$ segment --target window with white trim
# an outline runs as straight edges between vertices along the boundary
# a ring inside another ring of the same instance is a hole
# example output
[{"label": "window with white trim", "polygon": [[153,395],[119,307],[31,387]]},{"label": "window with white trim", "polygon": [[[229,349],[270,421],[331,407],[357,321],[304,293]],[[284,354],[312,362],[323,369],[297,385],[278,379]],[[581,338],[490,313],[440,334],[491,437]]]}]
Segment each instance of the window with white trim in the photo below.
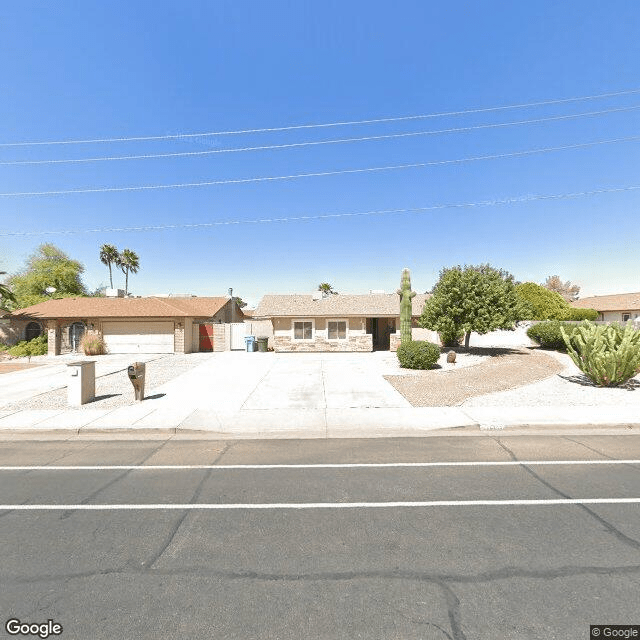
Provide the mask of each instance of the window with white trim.
[{"label": "window with white trim", "polygon": [[313,332],[314,324],[312,320],[300,320],[298,321],[293,321],[293,340],[297,340],[301,341],[305,340],[309,341],[313,340]]},{"label": "window with white trim", "polygon": [[328,340],[347,340],[347,320],[328,320],[327,323],[327,334]]}]

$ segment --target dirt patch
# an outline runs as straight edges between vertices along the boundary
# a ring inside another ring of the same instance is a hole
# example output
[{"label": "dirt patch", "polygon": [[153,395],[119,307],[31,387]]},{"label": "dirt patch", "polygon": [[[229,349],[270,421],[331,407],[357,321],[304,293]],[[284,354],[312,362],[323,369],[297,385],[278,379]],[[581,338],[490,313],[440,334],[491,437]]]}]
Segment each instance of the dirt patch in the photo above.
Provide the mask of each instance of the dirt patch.
[{"label": "dirt patch", "polygon": [[410,375],[389,375],[384,378],[415,407],[436,406],[458,406],[469,398],[495,392],[502,391],[533,383],[552,376],[562,371],[564,367],[553,357],[537,350],[510,350],[492,357],[488,360],[475,366],[458,370],[426,371],[414,372]]},{"label": "dirt patch", "polygon": [[4,362],[0,362],[0,374],[32,368],[42,366],[41,364],[18,363]]}]

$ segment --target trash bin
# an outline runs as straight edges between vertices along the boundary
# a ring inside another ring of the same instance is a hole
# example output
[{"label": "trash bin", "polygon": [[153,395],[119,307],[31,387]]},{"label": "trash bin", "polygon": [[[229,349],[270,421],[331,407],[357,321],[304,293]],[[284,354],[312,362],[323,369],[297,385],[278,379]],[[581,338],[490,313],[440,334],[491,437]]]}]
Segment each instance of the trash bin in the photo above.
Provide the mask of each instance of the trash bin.
[{"label": "trash bin", "polygon": [[144,396],[145,380],[146,366],[144,362],[136,362],[129,366],[128,367],[128,376],[134,388],[134,396],[136,401],[144,401]]},{"label": "trash bin", "polygon": [[259,337],[258,339],[257,337],[258,351],[261,352],[267,352],[268,350],[268,337]]},{"label": "trash bin", "polygon": [[246,350],[248,352],[255,352],[256,350],[256,340],[255,336],[245,336]]}]

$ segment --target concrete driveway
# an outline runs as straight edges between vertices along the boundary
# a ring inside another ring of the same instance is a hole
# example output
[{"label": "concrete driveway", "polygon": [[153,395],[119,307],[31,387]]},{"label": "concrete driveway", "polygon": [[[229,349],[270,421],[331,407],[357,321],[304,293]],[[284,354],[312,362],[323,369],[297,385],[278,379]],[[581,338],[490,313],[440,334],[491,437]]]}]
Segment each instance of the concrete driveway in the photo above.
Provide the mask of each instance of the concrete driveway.
[{"label": "concrete driveway", "polygon": [[156,389],[156,394],[165,393],[162,398],[145,402],[168,406],[188,406],[193,408],[229,411],[251,410],[290,409],[393,408],[410,407],[409,403],[381,376],[401,372],[395,353],[383,352],[348,354],[340,353],[296,354],[231,352],[216,353],[204,363]]}]

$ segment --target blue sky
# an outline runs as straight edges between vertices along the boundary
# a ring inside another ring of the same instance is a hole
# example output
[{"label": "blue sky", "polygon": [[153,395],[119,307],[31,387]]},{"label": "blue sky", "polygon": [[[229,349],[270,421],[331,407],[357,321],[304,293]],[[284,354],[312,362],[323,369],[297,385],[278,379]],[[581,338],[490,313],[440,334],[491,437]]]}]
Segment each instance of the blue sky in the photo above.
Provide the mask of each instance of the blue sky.
[{"label": "blue sky", "polygon": [[[448,112],[640,89],[640,5],[635,2],[385,2],[131,1],[25,2],[0,4],[0,143],[148,136],[250,129]],[[639,185],[640,142],[632,141],[526,156],[400,170],[161,190],[0,197],[0,233],[74,231],[66,235],[0,235],[0,270],[15,272],[41,242],[52,242],[86,266],[85,283],[92,289],[108,283],[108,271],[98,260],[99,246],[107,242],[139,253],[142,270],[129,280],[132,292],[143,295],[169,291],[222,296],[229,288],[254,305],[265,292],[309,292],[326,280],[340,292],[395,291],[403,267],[410,267],[415,291],[430,290],[443,266],[487,262],[510,271],[519,279],[540,282],[553,273],[582,286],[582,296],[639,290],[640,190],[575,198],[398,214],[138,232],[84,233],[87,229],[205,223],[423,207],[544,194],[562,194]],[[640,135],[640,108],[593,116],[447,134],[191,157],[48,165],[0,165],[0,193],[170,184],[331,171],[466,158]],[[640,106],[639,93],[590,101],[407,121],[266,133],[97,144],[0,147],[0,162],[204,151],[457,128]]]}]

